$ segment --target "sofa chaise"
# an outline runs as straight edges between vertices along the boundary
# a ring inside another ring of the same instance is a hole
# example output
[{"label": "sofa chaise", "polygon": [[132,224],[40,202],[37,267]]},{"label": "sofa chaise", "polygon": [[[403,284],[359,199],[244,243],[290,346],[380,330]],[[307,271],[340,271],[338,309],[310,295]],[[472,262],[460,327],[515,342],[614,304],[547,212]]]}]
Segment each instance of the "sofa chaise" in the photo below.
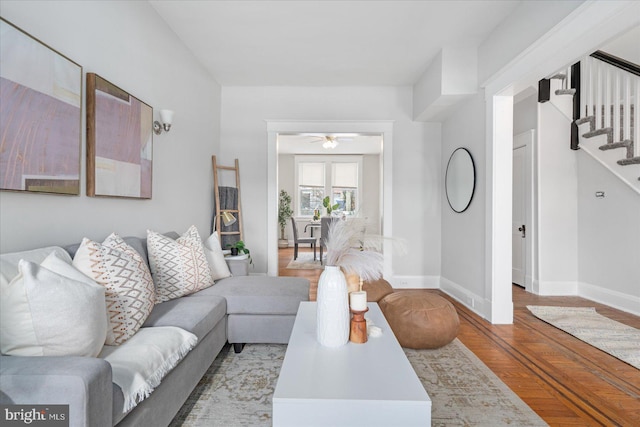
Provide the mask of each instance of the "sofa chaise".
[{"label": "sofa chaise", "polygon": [[[0,403],[32,405],[51,404],[68,404],[70,425],[98,427],[125,426],[165,426],[169,424],[226,343],[233,344],[236,352],[241,351],[243,343],[288,343],[299,303],[308,299],[309,283],[307,279],[282,277],[246,276],[237,275],[216,281],[214,285],[189,295],[156,304],[140,329],[168,326],[181,328],[197,336],[197,343],[172,370],[168,373],[148,396],[129,411],[124,410],[125,400],[121,389],[113,380],[111,363],[99,357],[55,356],[0,356]],[[39,264],[53,250],[63,252],[61,247],[49,247],[31,251],[3,254],[0,258],[3,275],[15,269],[19,259],[27,259]],[[129,237],[123,240],[140,254],[145,261],[149,262],[145,238]],[[73,257],[79,245],[64,247],[67,254]],[[177,233],[166,233],[174,239]],[[229,263],[231,272],[234,273],[233,263]]]}]

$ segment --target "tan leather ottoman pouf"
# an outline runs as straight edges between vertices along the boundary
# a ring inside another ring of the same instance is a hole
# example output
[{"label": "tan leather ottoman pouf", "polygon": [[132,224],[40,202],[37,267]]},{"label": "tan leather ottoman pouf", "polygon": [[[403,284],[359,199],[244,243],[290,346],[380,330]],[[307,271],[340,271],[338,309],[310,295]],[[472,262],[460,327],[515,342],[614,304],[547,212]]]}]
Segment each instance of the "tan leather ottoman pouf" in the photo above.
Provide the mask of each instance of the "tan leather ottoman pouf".
[{"label": "tan leather ottoman pouf", "polygon": [[393,288],[386,280],[382,279],[377,280],[368,282],[364,282],[363,286],[363,290],[367,292],[367,301],[372,302],[379,302],[383,298],[388,295],[394,292]]},{"label": "tan leather ottoman pouf", "polygon": [[459,328],[459,319],[456,311],[452,304],[441,296],[419,290],[403,290],[393,292],[379,301],[379,305],[384,315],[401,346],[416,349],[431,349],[441,347],[451,342],[457,335]]}]

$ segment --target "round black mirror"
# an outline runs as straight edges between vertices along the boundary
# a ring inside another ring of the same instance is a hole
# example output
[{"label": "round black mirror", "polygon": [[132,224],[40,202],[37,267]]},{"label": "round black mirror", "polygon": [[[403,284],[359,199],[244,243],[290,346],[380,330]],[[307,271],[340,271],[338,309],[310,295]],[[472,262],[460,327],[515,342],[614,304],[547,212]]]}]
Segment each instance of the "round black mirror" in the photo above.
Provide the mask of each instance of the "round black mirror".
[{"label": "round black mirror", "polygon": [[471,203],[475,188],[475,167],[473,159],[470,153],[467,149],[461,147],[455,150],[452,154],[447,165],[445,181],[445,187],[447,199],[450,206],[455,212],[460,213],[465,211]]}]

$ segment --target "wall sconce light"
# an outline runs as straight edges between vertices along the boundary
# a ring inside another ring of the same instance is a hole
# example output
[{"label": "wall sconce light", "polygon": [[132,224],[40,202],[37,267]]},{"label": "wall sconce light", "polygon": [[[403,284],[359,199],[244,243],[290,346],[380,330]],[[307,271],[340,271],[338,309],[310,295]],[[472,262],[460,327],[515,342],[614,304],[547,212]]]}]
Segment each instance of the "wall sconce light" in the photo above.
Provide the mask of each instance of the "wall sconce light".
[{"label": "wall sconce light", "polygon": [[158,121],[154,121],[153,125],[154,133],[157,135],[161,135],[163,128],[166,133],[170,130],[174,113],[172,110],[160,110],[160,116],[162,123]]},{"label": "wall sconce light", "polygon": [[225,226],[229,226],[235,223],[237,220],[230,212],[226,211],[222,211],[221,216],[222,221]]}]

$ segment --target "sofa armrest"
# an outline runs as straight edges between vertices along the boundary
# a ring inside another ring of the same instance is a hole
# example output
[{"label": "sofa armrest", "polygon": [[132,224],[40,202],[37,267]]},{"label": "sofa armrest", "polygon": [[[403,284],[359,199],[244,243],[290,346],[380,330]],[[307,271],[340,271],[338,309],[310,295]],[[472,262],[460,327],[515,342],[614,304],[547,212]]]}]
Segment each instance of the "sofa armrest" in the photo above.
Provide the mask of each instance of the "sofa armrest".
[{"label": "sofa armrest", "polygon": [[70,426],[85,426],[112,427],[112,406],[113,390],[111,365],[102,359],[85,357],[35,357],[7,356],[1,355],[0,360],[0,404],[25,404],[29,405],[68,404]]}]

